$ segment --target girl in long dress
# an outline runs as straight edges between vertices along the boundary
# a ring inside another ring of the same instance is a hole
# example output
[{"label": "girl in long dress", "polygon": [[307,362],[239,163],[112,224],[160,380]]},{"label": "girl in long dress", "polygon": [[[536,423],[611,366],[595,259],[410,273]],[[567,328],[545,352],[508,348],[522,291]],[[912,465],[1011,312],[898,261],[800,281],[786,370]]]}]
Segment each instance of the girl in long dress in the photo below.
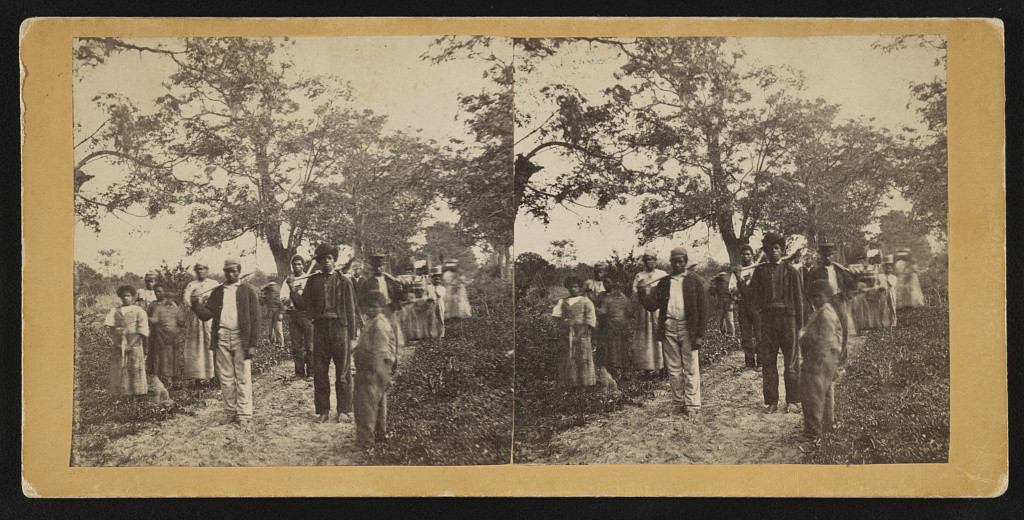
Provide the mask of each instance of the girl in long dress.
[{"label": "girl in long dress", "polygon": [[[657,311],[649,312],[640,305],[639,300],[634,299],[634,304],[637,321],[632,339],[634,368],[649,371],[658,371],[664,367],[661,344],[657,337],[658,318]],[[640,285],[646,285],[649,289],[653,281],[668,275],[663,271],[656,268],[656,256],[649,252],[643,255],[644,270],[638,273],[633,282],[633,293],[637,296]]]},{"label": "girl in long dress", "polygon": [[472,316],[472,312],[466,288],[466,282],[463,276],[453,269],[447,285],[447,292],[445,304],[446,310],[446,318],[467,318]]},{"label": "girl in long dress", "polygon": [[883,327],[888,328],[897,326],[897,290],[898,278],[893,272],[893,265],[891,261],[884,264],[878,275],[876,285],[880,301],[880,322]]},{"label": "girl in long dress", "polygon": [[583,284],[577,277],[568,277],[563,284],[571,295],[556,304],[552,312],[552,316],[563,319],[568,327],[568,342],[559,359],[557,371],[557,380],[560,384],[571,387],[580,386],[592,386],[596,384],[596,378],[591,339],[593,331],[597,326],[596,311],[593,302],[583,294]]},{"label": "girl in long dress", "polygon": [[111,351],[109,379],[109,391],[115,396],[145,396],[148,392],[145,364],[145,354],[142,339],[149,336],[149,321],[146,311],[136,303],[136,293],[133,287],[125,285],[118,288],[117,292],[121,302],[121,306],[113,309],[108,313],[104,322],[110,336],[114,343],[114,347]]},{"label": "girl in long dress", "polygon": [[625,296],[616,280],[606,275],[604,282],[606,290],[600,294],[596,308],[598,323],[596,334],[596,348],[594,356],[595,365],[606,372],[611,379],[610,389],[613,393],[618,391],[618,382],[621,378],[622,371],[632,368],[632,355],[629,316],[631,307],[629,298]]},{"label": "girl in long dress", "polygon": [[150,305],[148,313],[150,325],[149,350],[146,360],[146,366],[150,384],[155,391],[154,404],[174,404],[167,390],[173,380],[181,376],[180,359],[179,332],[184,324],[183,314],[180,308],[175,304],[165,286],[159,283],[154,286],[157,301]]},{"label": "girl in long dress", "polygon": [[[185,311],[185,335],[182,347],[182,378],[197,380],[208,380],[216,376],[216,370],[214,361],[213,352],[210,348],[212,321],[201,321],[190,306]],[[217,281],[207,277],[208,267],[202,264],[196,264],[195,271],[197,279],[189,283],[186,287],[183,294],[183,302],[190,302],[192,295],[197,295],[201,304],[205,304],[213,289],[219,285]]]},{"label": "girl in long dress", "polygon": [[910,262],[908,254],[902,253],[895,263],[894,268],[895,273],[898,279],[896,286],[896,308],[899,309],[910,307],[919,307],[924,305],[924,299],[917,271],[914,265]]}]

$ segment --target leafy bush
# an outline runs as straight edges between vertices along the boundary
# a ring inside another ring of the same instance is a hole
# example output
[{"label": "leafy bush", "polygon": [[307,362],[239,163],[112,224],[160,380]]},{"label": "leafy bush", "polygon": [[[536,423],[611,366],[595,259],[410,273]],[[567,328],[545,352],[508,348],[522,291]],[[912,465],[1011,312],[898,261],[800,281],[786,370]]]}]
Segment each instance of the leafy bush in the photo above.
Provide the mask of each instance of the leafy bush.
[{"label": "leafy bush", "polygon": [[[478,310],[474,307],[474,317],[446,322],[446,339],[419,341],[410,358],[401,365],[388,397],[389,429],[388,440],[371,450],[370,455],[378,465],[439,465],[508,464],[511,451],[513,359],[509,354],[513,347],[512,341],[511,288],[509,283],[498,280],[478,280],[478,286],[470,290],[471,302],[475,307],[486,304],[491,316],[476,316]],[[474,292],[481,297],[474,302]]]},{"label": "leafy bush", "polygon": [[821,449],[810,461],[816,463],[842,464],[947,462],[949,446],[949,348],[948,307],[924,307],[900,311],[898,328],[872,332],[849,363],[846,374],[836,385],[836,417],[840,427],[824,436]]}]

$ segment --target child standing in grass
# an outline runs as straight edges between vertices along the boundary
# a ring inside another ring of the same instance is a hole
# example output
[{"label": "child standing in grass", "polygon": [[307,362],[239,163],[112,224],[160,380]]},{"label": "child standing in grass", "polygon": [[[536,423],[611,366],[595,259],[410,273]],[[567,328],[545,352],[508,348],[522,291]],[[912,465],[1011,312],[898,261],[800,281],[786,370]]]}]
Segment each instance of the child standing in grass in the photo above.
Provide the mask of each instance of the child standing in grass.
[{"label": "child standing in grass", "polygon": [[109,390],[115,396],[146,395],[148,391],[145,367],[145,354],[143,346],[143,339],[149,336],[149,321],[146,311],[135,303],[136,296],[134,287],[128,285],[118,286],[117,293],[123,305],[110,311],[106,317],[104,323],[115,346],[111,354]]},{"label": "child standing in grass", "polygon": [[820,279],[813,281],[810,295],[817,310],[812,314],[799,334],[800,351],[803,361],[800,383],[804,421],[804,437],[818,447],[823,430],[831,430],[833,426],[834,394],[834,385],[839,365],[845,361],[846,354],[840,318],[832,303],[833,292],[828,280]]},{"label": "child standing in grass", "polygon": [[595,307],[592,301],[583,294],[583,283],[579,278],[571,276],[564,281],[564,286],[570,292],[570,297],[560,300],[554,307],[552,316],[562,318],[568,324],[568,344],[558,364],[557,379],[561,384],[568,386],[592,386],[596,384],[595,371],[591,341],[592,333],[597,324]]},{"label": "child standing in grass", "polygon": [[171,298],[171,294],[162,283],[156,283],[153,290],[158,300],[151,304],[148,311],[149,320],[151,327],[148,350],[146,358],[146,370],[149,375],[149,384],[155,390],[154,405],[170,406],[174,403],[167,390],[172,380],[181,377],[181,369],[179,363],[179,331],[184,327],[184,315]]},{"label": "child standing in grass", "polygon": [[598,321],[595,364],[601,368],[601,376],[609,393],[621,395],[618,386],[623,370],[631,368],[632,358],[630,327],[628,315],[631,307],[631,301],[623,292],[619,283],[610,276],[605,275],[603,282],[605,291],[600,294],[596,310]]},{"label": "child standing in grass", "polygon": [[387,391],[393,377],[397,371],[397,338],[385,312],[387,300],[381,291],[369,291],[360,302],[361,309],[366,313],[368,320],[361,333],[353,353],[356,371],[354,382],[354,392],[353,399],[356,428],[356,443],[364,447],[372,446],[375,442],[383,440],[387,427]]}]

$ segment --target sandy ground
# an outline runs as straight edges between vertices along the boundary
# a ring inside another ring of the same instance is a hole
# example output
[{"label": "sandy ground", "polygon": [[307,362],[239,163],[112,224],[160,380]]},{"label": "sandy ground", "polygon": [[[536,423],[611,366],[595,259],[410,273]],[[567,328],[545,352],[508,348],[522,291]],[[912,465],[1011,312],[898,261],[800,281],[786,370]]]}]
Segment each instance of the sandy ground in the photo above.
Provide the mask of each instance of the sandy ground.
[{"label": "sandy ground", "polygon": [[[772,414],[763,413],[761,372],[743,368],[743,353],[737,351],[720,360],[702,373],[702,410],[697,418],[674,414],[667,384],[650,400],[638,407],[629,407],[587,424],[561,433],[552,441],[558,445],[552,458],[535,461],[530,464],[646,464],[669,463],[698,464],[774,464],[803,462],[808,455],[801,451],[798,437],[802,431],[802,414],[780,412]],[[779,355],[780,399],[784,404],[784,389],[781,382],[782,359]],[[862,339],[850,338],[851,356]]]},{"label": "sandy ground", "polygon": [[[353,423],[335,422],[335,403],[333,383],[331,396],[332,408],[331,421],[322,424],[315,422],[312,380],[295,379],[293,362],[280,363],[269,371],[254,378],[254,415],[250,425],[243,429],[229,421],[230,416],[219,398],[209,400],[192,415],[180,414],[170,419],[152,425],[133,435],[121,437],[108,443],[100,450],[90,450],[79,455],[79,466],[305,466],[322,465],[333,466],[367,464],[365,453],[355,447],[355,427]],[[400,353],[400,364],[412,351],[407,346]],[[330,378],[334,380],[333,363]]]}]

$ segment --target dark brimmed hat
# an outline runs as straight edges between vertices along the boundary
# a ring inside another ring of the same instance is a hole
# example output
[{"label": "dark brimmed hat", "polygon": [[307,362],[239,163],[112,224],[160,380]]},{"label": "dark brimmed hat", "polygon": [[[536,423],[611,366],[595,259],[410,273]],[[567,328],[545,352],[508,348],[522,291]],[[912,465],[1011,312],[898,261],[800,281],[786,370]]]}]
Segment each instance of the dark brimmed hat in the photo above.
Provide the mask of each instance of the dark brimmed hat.
[{"label": "dark brimmed hat", "polygon": [[832,298],[833,294],[831,286],[827,280],[821,279],[812,281],[811,290],[811,295],[821,295]]},{"label": "dark brimmed hat", "polygon": [[775,245],[778,245],[784,249],[785,241],[783,237],[777,233],[773,232],[769,232],[765,234],[762,240],[762,249],[768,249]]},{"label": "dark brimmed hat", "polygon": [[825,249],[829,249],[833,250],[835,249],[835,245],[833,242],[829,241],[823,241],[818,244],[818,250],[820,251]]},{"label": "dark brimmed hat", "polygon": [[336,260],[338,257],[338,248],[329,244],[321,243],[316,247],[314,255],[314,259],[318,260],[329,254],[332,255]]}]

